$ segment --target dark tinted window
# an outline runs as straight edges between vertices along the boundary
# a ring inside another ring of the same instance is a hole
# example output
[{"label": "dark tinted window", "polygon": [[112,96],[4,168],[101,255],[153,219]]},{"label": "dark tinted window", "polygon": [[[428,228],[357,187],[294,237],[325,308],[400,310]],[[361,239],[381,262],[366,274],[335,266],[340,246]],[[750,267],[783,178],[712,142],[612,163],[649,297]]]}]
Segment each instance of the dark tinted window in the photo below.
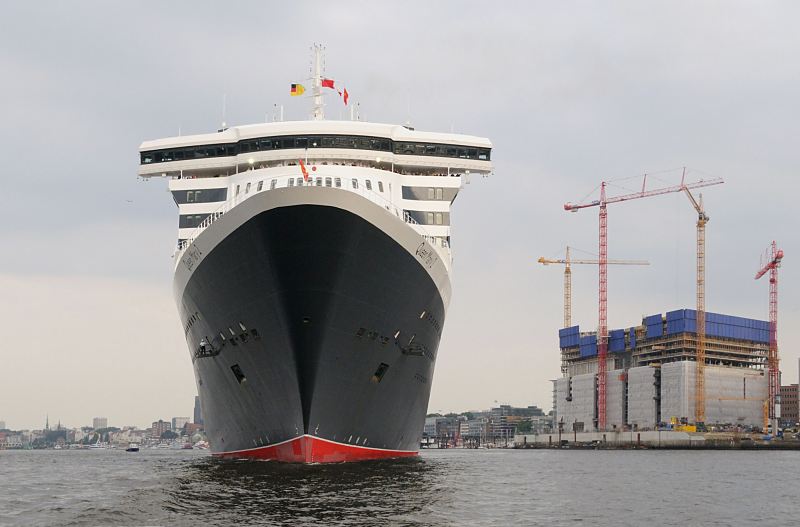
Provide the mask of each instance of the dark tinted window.
[{"label": "dark tinted window", "polygon": [[202,221],[206,219],[210,215],[206,213],[207,214],[185,215],[179,215],[179,228],[194,228],[199,226]]},{"label": "dark tinted window", "polygon": [[227,196],[227,188],[218,188],[216,189],[202,189],[179,191],[173,191],[172,193],[176,204],[195,203],[204,203],[225,201]]},{"label": "dark tinted window", "polygon": [[485,160],[490,160],[490,149],[486,149],[430,143],[414,142],[393,142],[389,139],[364,136],[331,135],[296,136],[269,137],[250,139],[231,144],[205,145],[141,152],[140,163],[146,164],[216,157],[233,156],[238,154],[278,149],[300,149],[320,147],[327,148],[354,148],[367,150],[386,151],[407,155],[450,157]]}]

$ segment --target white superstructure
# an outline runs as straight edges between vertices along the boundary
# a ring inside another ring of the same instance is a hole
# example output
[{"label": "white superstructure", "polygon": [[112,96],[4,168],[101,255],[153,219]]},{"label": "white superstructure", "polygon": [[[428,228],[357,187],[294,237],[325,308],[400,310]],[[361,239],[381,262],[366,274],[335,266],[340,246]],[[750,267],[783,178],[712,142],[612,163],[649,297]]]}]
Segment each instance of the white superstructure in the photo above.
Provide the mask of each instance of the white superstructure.
[{"label": "white superstructure", "polygon": [[[463,184],[472,176],[484,176],[492,171],[490,156],[491,144],[487,139],[465,135],[421,132],[404,126],[348,121],[303,121],[270,123],[233,127],[214,133],[146,141],[140,147],[141,162],[139,172],[140,177],[170,177],[169,188],[179,208],[179,250],[217,217],[255,193],[294,186],[325,186],[359,194],[410,224],[445,256],[443,260],[450,263],[450,208]],[[301,164],[305,165],[308,181],[304,180]]]}]

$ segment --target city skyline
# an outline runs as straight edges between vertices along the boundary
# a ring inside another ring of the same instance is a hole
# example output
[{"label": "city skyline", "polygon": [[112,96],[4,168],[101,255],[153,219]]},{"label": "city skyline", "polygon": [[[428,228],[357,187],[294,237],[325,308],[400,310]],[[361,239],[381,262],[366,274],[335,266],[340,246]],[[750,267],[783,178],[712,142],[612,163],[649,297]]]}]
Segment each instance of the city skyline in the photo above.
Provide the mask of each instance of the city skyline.
[{"label": "city skyline", "polygon": [[[784,384],[797,383],[800,299],[800,243],[793,229],[798,160],[795,116],[800,108],[800,38],[793,26],[800,9],[796,4],[697,3],[641,4],[520,3],[489,10],[482,3],[439,4],[411,3],[403,11],[379,4],[317,4],[314,10],[244,1],[238,10],[217,10],[214,3],[160,5],[158,17],[136,5],[68,4],[47,6],[14,2],[0,24],[0,64],[8,79],[0,99],[4,185],[0,232],[7,248],[0,263],[1,318],[8,329],[0,355],[0,418],[16,428],[39,428],[44,414],[71,424],[106,415],[111,422],[150,423],[153,416],[193,416],[191,401],[198,390],[171,291],[171,254],[176,241],[177,211],[163,181],[137,182],[137,148],[144,139],[216,131],[222,122],[242,124],[268,121],[282,105],[287,119],[305,119],[308,101],[288,96],[288,86],[307,77],[310,45],[324,42],[328,75],[343,81],[365,120],[486,136],[493,141],[494,176],[471,180],[453,206],[453,296],[438,354],[429,412],[491,406],[493,400],[548,409],[560,364],[557,331],[562,323],[562,269],[537,265],[536,257],[558,255],[566,245],[597,253],[597,212],[565,213],[563,203],[581,201],[603,180],[615,180],[614,193],[637,188],[638,180],[620,180],[650,171],[665,184],[677,183],[671,170],[687,165],[693,173],[724,177],[725,184],[702,193],[710,219],[707,232],[707,310],[766,320],[768,285],[753,279],[761,252],[774,238],[786,253],[781,273],[779,338]],[[695,306],[695,214],[684,196],[673,195],[609,209],[609,257],[649,259],[649,268],[609,269],[609,327],[630,327],[646,315]],[[597,325],[597,272],[589,268],[573,270],[573,322],[591,330]],[[349,117],[334,98],[326,106],[329,119]],[[111,15],[126,24],[108,25]]]}]

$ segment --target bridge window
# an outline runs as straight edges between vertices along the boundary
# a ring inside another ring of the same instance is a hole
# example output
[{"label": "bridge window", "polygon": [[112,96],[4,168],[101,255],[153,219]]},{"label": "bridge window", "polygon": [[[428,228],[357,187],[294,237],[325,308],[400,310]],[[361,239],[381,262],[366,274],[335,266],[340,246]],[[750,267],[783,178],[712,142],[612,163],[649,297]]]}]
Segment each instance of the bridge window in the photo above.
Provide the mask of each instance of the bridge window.
[{"label": "bridge window", "polygon": [[325,180],[325,186],[327,187],[331,187],[332,185],[332,178],[330,177],[326,177]]},{"label": "bridge window", "polygon": [[263,187],[263,181],[259,181],[257,187],[257,192],[258,192],[262,191]]},{"label": "bridge window", "polygon": [[340,188],[342,186],[342,182],[340,177],[339,179],[338,177],[334,179],[334,184],[336,188]]},{"label": "bridge window", "polygon": [[288,181],[288,187],[293,187],[294,185],[294,178],[289,178]]},{"label": "bridge window", "polygon": [[274,190],[276,187],[277,181],[276,179],[272,179],[270,183],[270,190]]},{"label": "bridge window", "polygon": [[437,188],[436,191],[436,199],[438,200],[442,200],[443,198],[443,189],[441,188]]},{"label": "bridge window", "polygon": [[384,189],[382,181],[378,181],[378,188],[381,193],[382,191],[383,193]]},{"label": "bridge window", "polygon": [[371,180],[366,180],[365,182],[365,186],[367,190],[372,190]]},{"label": "bridge window", "polygon": [[354,189],[358,189],[358,180],[354,178],[352,180],[352,188]]},{"label": "bridge window", "polygon": [[251,183],[249,181],[246,185],[245,192],[245,194],[249,193],[249,191],[251,187]]},{"label": "bridge window", "polygon": [[491,149],[420,142],[394,142],[390,139],[365,136],[331,135],[309,135],[307,136],[286,136],[255,138],[228,144],[202,145],[140,152],[140,164],[145,164],[229,156],[245,153],[283,149],[305,149],[312,147],[357,149],[392,152],[397,154],[446,157],[456,157],[489,161]]}]

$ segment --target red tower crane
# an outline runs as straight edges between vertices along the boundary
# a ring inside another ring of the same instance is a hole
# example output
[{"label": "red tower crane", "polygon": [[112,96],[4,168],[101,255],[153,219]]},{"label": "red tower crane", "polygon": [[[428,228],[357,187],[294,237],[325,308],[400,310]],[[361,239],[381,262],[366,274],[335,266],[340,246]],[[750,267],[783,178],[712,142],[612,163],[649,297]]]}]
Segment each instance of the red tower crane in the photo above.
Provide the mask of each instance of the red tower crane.
[{"label": "red tower crane", "polygon": [[[776,402],[778,397],[780,377],[777,338],[778,296],[778,271],[784,254],[783,250],[777,248],[777,243],[773,241],[762,258],[762,264],[755,276],[756,281],[769,271],[769,348],[767,361],[768,375],[768,409],[769,417],[774,423],[777,419]],[[772,433],[777,433],[774,424]]]},{"label": "red tower crane", "polygon": [[620,202],[677,192],[687,192],[691,189],[720,184],[724,182],[721,178],[715,178],[688,183],[685,182],[685,168],[680,185],[646,190],[647,174],[643,176],[642,189],[638,192],[607,198],[606,193],[607,182],[601,182],[600,191],[600,199],[580,204],[565,203],[564,207],[565,211],[576,212],[580,209],[599,206],[599,281],[598,332],[597,336],[598,350],[598,395],[597,399],[598,413],[597,429],[604,432],[606,428],[606,387],[608,336],[607,309],[607,205]]}]

